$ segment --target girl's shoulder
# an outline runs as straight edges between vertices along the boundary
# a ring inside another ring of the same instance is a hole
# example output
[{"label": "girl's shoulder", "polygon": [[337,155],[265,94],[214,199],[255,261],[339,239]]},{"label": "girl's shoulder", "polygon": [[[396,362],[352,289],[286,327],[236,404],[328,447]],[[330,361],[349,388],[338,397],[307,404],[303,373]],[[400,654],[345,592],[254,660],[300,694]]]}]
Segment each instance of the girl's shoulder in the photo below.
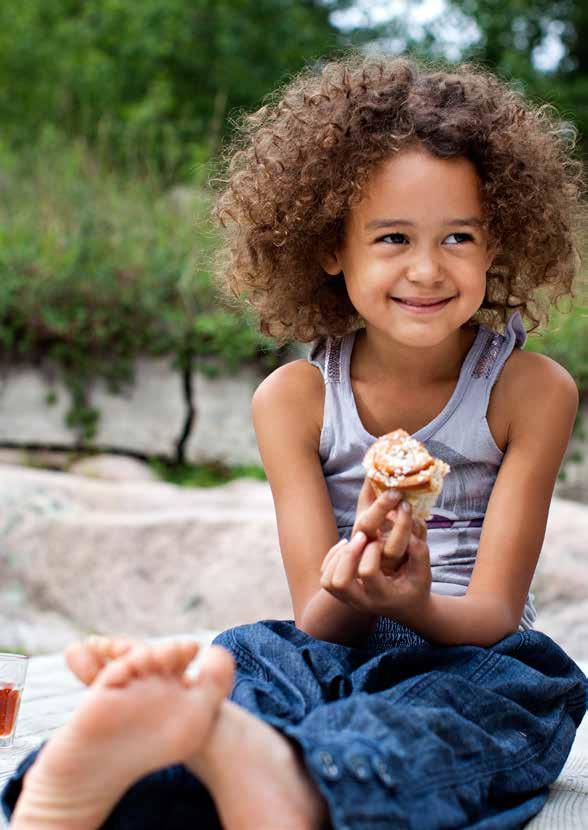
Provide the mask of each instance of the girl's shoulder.
[{"label": "girl's shoulder", "polygon": [[268,413],[277,409],[283,411],[286,420],[291,419],[297,430],[303,429],[318,452],[322,427],[325,395],[324,381],[321,371],[306,359],[295,359],[278,367],[265,378],[257,388],[253,397],[253,407]]},{"label": "girl's shoulder", "polygon": [[501,374],[503,381],[513,393],[525,387],[546,384],[548,388],[551,382],[560,383],[572,387],[577,391],[577,386],[573,377],[567,369],[556,361],[548,356],[538,352],[514,349],[506,361]]},{"label": "girl's shoulder", "polygon": [[563,412],[579,405],[579,394],[577,385],[572,375],[561,364],[544,354],[514,348],[505,363],[493,391],[493,399],[499,399],[507,422],[509,436],[515,431],[525,428],[525,424],[530,427],[529,420],[530,414],[536,406],[541,406],[541,401],[548,397],[559,399]]}]

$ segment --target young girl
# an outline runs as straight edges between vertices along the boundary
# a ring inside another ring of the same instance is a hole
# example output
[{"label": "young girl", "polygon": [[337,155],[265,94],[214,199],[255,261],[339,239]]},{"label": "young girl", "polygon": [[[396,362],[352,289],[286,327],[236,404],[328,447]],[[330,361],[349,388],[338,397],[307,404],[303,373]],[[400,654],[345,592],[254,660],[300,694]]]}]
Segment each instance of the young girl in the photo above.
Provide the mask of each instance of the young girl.
[{"label": "young girl", "polygon": [[[467,64],[445,71],[407,57],[347,58],[299,75],[269,104],[245,119],[216,212],[228,231],[222,285],[257,311],[261,330],[281,340],[313,341],[307,357],[281,366],[260,385],[253,398],[253,420],[275,503],[281,550],[293,601],[294,620],[265,620],[224,631],[206,654],[195,682],[183,672],[196,649],[174,644],[156,649],[116,639],[95,641],[69,649],[70,667],[93,689],[71,721],[23,764],[4,792],[4,807],[15,828],[225,827],[234,830],[362,829],[521,828],[540,810],[567,758],[586,707],[586,678],[571,658],[548,636],[534,629],[535,610],[529,589],[541,549],[552,492],[576,416],[579,392],[569,373],[548,357],[521,350],[527,336],[522,316],[538,325],[558,297],[570,294],[579,265],[577,242],[585,224],[582,167],[557,120],[486,70]],[[452,467],[430,520],[416,521],[396,492],[375,497],[364,477],[362,458],[376,437],[401,427]]]}]

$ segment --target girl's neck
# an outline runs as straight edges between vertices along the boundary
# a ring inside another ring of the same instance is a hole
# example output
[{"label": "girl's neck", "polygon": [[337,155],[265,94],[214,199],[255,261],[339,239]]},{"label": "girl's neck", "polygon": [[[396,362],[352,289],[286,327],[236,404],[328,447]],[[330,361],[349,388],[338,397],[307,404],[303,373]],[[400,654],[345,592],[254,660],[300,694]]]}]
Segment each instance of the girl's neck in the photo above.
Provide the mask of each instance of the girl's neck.
[{"label": "girl's neck", "polygon": [[352,376],[367,383],[387,381],[389,383],[398,382],[407,388],[424,387],[453,381],[458,378],[462,364],[476,337],[478,329],[475,325],[464,325],[444,342],[431,347],[415,348],[398,343],[392,342],[376,332],[360,329],[356,335],[352,357]]}]

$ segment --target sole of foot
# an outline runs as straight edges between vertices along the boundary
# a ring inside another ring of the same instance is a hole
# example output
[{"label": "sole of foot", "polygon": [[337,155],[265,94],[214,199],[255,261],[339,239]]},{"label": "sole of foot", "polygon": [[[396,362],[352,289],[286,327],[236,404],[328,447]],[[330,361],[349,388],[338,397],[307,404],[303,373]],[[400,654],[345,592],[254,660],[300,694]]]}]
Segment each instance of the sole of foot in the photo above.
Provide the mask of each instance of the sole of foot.
[{"label": "sole of foot", "polygon": [[207,742],[184,763],[206,785],[214,800],[225,830],[322,830],[328,826],[328,808],[325,800],[307,772],[301,752],[297,745],[273,727],[228,699],[223,705],[218,719]]},{"label": "sole of foot", "polygon": [[100,826],[114,805],[133,782],[152,771],[171,764],[184,762],[205,745],[214,727],[222,705],[232,688],[234,677],[234,660],[229,651],[212,645],[203,656],[199,674],[194,678],[187,677],[185,670],[198,650],[198,643],[181,643],[134,646],[124,655],[111,660],[100,670],[81,704],[67,724],[52,736],[25,777],[23,789],[10,827],[18,830],[40,830],[45,827],[66,830],[89,830]]}]

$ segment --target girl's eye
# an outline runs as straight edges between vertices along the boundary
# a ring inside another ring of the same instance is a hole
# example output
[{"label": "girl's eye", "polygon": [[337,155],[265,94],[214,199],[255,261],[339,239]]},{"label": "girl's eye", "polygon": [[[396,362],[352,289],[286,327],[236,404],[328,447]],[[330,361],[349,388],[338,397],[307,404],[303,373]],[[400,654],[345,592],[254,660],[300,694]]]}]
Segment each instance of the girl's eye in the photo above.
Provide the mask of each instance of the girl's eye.
[{"label": "girl's eye", "polygon": [[[394,240],[394,244],[399,241],[406,240],[406,236],[403,234],[398,232],[385,235],[376,241],[382,242],[388,240]],[[463,241],[472,241],[473,237],[467,233],[462,233],[456,232],[451,234],[446,238],[455,237],[461,237]]]},{"label": "girl's eye", "polygon": [[405,239],[405,238],[404,234],[400,233],[392,233],[384,236],[379,239],[378,241],[383,241],[395,238],[396,239],[401,238]]},{"label": "girl's eye", "polygon": [[462,237],[464,242],[465,241],[471,241],[474,239],[473,238],[470,234],[466,233],[453,233],[449,235],[455,237]]}]

